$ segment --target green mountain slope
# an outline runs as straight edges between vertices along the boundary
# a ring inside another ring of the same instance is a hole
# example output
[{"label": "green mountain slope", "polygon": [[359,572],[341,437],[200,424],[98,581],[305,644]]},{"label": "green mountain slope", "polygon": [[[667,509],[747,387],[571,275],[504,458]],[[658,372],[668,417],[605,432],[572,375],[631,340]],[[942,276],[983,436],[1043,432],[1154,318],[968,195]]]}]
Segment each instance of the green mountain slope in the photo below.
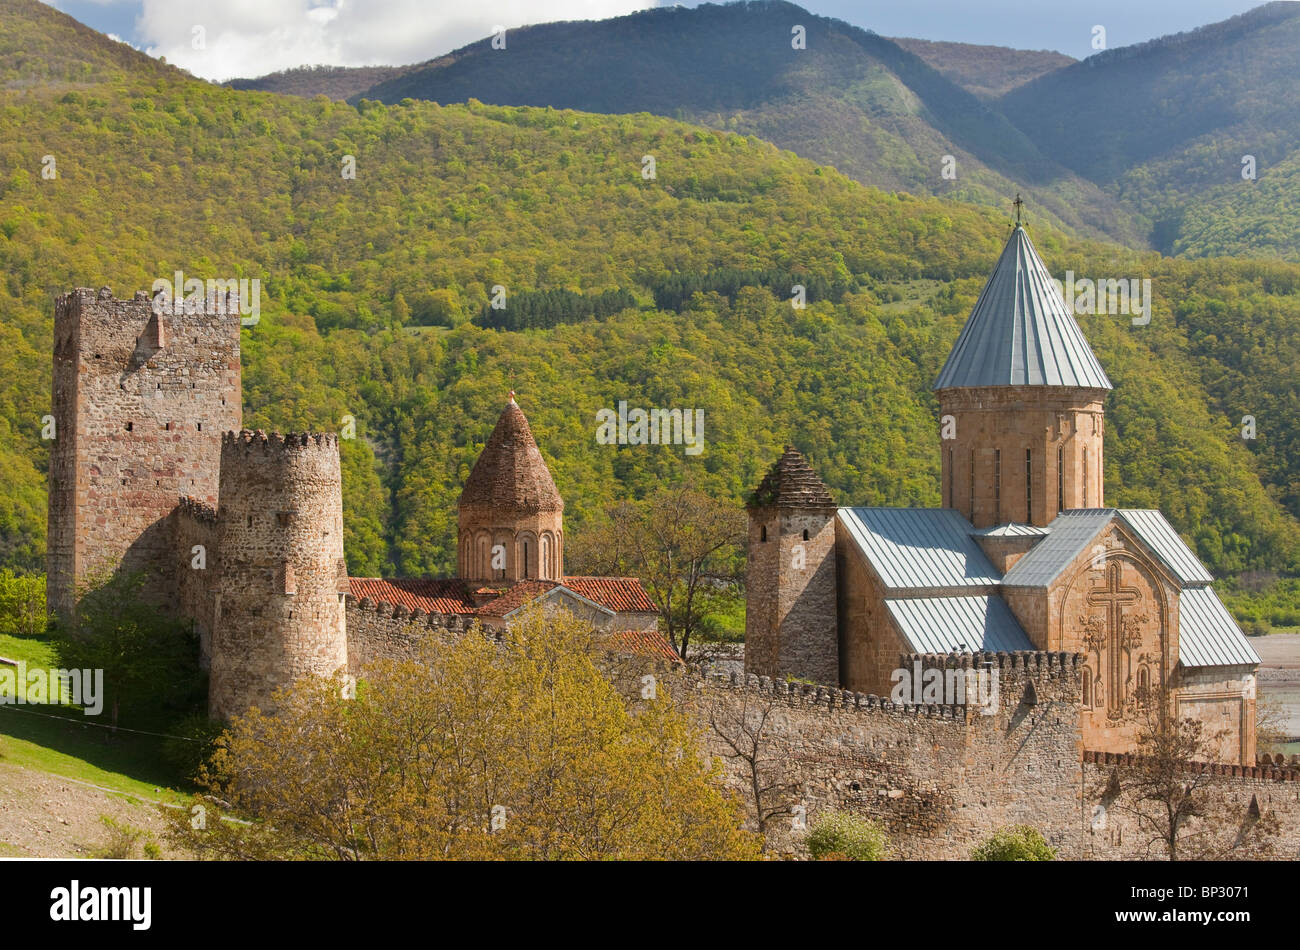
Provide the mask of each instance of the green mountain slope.
[{"label": "green mountain slope", "polygon": [[[684,477],[739,503],[788,439],[798,444],[845,503],[937,504],[938,445],[931,383],[1007,234],[1002,215],[955,202],[882,193],[758,140],[647,115],[601,116],[562,110],[481,106],[346,104],[242,92],[126,65],[73,89],[39,76],[0,91],[0,423],[10,430],[0,445],[0,560],[26,567],[39,564],[44,532],[42,416],[48,412],[52,297],[74,285],[109,286],[124,296],[179,268],[192,276],[260,278],[263,321],[245,335],[245,424],[273,429],[338,428],[345,413],[357,417],[358,438],[343,445],[349,568],[357,574],[448,572],[454,564],[455,498],[510,389],[515,388],[567,503],[566,526],[576,546],[600,506]],[[1300,570],[1294,419],[1285,420],[1300,312],[1300,266],[1172,261],[1035,228],[1035,240],[1054,273],[1151,276],[1157,293],[1150,327],[1098,315],[1082,323],[1118,389],[1108,404],[1108,502],[1162,507],[1218,571]],[[706,451],[692,458],[678,446],[599,446],[594,414],[623,400],[632,406],[704,409]],[[497,284],[511,301],[527,300],[538,329],[506,332],[477,325]],[[600,318],[580,316],[565,303],[618,290],[633,302]],[[4,9],[0,68],[13,69],[25,43]],[[1236,436],[1243,411],[1259,414],[1261,439],[1249,445]],[[49,39],[75,48],[80,36],[55,13]],[[788,302],[793,283],[809,287],[809,307],[797,311]],[[57,156],[58,178],[41,178],[41,155]],[[641,177],[645,154],[656,155],[657,177]],[[347,155],[355,159],[356,179],[341,175]],[[1268,338],[1255,322],[1271,313]]]},{"label": "green mountain slope", "polygon": [[1072,57],[1050,50],[1024,50],[995,46],[933,41],[915,38],[892,38],[892,42],[919,57],[946,77],[973,94],[986,101],[994,99],[1025,83],[1077,62]]},{"label": "green mountain slope", "polygon": [[[1291,233],[1296,201],[1295,181],[1277,176],[1300,152],[1300,3],[1270,3],[1240,16],[1190,32],[1101,53],[1012,90],[997,101],[998,107],[1017,127],[1065,165],[1139,211],[1150,226],[1156,247],[1168,251],[1280,255],[1295,259],[1300,251],[1275,239],[1271,226]],[[1202,197],[1211,190],[1246,200],[1252,183],[1242,180],[1242,158],[1255,156],[1260,184],[1273,179],[1283,204],[1261,224],[1263,228],[1239,227],[1230,215],[1218,227],[1207,221]],[[1219,232],[1213,241],[1205,241],[1206,230]]]},{"label": "green mountain slope", "polygon": [[[1039,213],[1088,235],[1109,235],[1140,244],[1120,205],[1046,155],[994,109],[891,40],[779,0],[754,0],[724,5],[655,9],[609,20],[551,23],[508,31],[506,50],[493,49],[488,38],[383,81],[359,96],[394,103],[408,97],[450,103],[477,99],[490,104],[548,106],[603,113],[651,112],[764,138],[878,188],[952,197],[1001,207],[1005,195],[1021,190],[1032,196]],[[956,179],[942,177],[944,155],[956,158]],[[792,48],[792,29],[805,29],[806,49]]]}]

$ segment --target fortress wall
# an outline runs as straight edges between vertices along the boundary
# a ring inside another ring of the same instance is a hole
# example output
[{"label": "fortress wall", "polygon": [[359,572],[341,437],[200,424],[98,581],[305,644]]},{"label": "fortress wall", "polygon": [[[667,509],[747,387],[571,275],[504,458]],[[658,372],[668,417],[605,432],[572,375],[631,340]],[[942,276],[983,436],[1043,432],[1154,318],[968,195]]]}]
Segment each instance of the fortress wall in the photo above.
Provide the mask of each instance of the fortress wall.
[{"label": "fortress wall", "polygon": [[[961,859],[1000,826],[1023,822],[1039,828],[1064,857],[1081,857],[1083,839],[1080,804],[1081,766],[1078,742],[1078,657],[1064,653],[970,654],[958,660],[977,669],[987,662],[998,677],[997,700],[989,716],[968,705],[895,706],[886,699],[842,690],[762,679],[719,676],[697,683],[688,700],[704,727],[708,752],[724,759],[728,784],[747,796],[748,772],[710,722],[735,735],[742,716],[753,726],[766,715],[766,725],[760,745],[765,781],[792,785],[787,806],[803,806],[810,827],[824,808],[847,811],[883,822],[897,856],[910,859]],[[779,852],[795,852],[804,834],[787,813],[769,822],[769,844]],[[899,665],[944,666],[949,660],[944,657],[905,655]]]},{"label": "fortress wall", "polygon": [[211,663],[210,710],[217,717],[238,713],[252,704],[267,710],[273,691],[307,674],[328,675],[347,669],[347,641],[343,615],[348,576],[344,559],[340,461],[336,435],[270,434],[244,431],[223,437],[217,544],[220,557]]},{"label": "fortress wall", "polygon": [[[1209,786],[1213,814],[1223,829],[1208,834],[1209,856],[1232,860],[1249,859],[1300,860],[1300,767],[1193,764],[1188,770]],[[1088,751],[1083,753],[1084,801],[1089,826],[1084,839],[1083,857],[1108,860],[1153,858],[1162,860],[1167,853],[1132,811],[1134,804],[1130,792],[1113,796],[1112,776],[1121,775],[1135,760],[1132,755]],[[1193,821],[1188,832],[1200,836],[1200,827]],[[1189,845],[1185,857],[1192,857],[1195,845]]]},{"label": "fortress wall", "polygon": [[202,312],[154,314],[148,294],[141,292],[128,300],[114,298],[110,290],[79,288],[55,300],[52,408],[56,426],[49,476],[48,598],[53,611],[66,615],[74,606],[77,586],[89,578],[121,568],[148,572],[146,595],[161,604],[175,608],[174,546],[168,518],[181,496],[189,495],[209,504],[216,504],[222,432],[240,427],[240,318],[237,300],[209,301]]},{"label": "fortress wall", "polygon": [[347,647],[349,673],[355,677],[367,665],[381,659],[396,660],[419,659],[426,644],[433,640],[446,643],[468,630],[474,618],[467,615],[430,614],[385,602],[377,603],[368,598],[358,599],[348,595],[346,605]]},{"label": "fortress wall", "polygon": [[193,623],[200,642],[200,664],[205,669],[210,667],[211,638],[214,622],[215,574],[219,561],[217,546],[217,512],[215,508],[192,498],[182,498],[173,516],[176,544],[174,570],[179,613]]}]

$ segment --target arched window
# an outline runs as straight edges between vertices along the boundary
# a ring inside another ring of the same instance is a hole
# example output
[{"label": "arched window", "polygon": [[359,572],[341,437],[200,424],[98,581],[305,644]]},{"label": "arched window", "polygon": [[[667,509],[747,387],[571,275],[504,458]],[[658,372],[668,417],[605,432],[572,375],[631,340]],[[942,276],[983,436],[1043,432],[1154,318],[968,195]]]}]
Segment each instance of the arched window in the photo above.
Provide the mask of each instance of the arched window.
[{"label": "arched window", "polygon": [[1147,693],[1149,689],[1150,681],[1149,669],[1144,666],[1139,669],[1137,681],[1138,697],[1139,702],[1145,702],[1147,697]]},{"label": "arched window", "polygon": [[808,529],[804,529],[802,533],[802,538],[805,542],[809,540],[809,533]]},{"label": "arched window", "polygon": [[760,541],[765,543],[768,539],[767,534],[767,528],[765,524],[760,527]]},{"label": "arched window", "polygon": [[1082,673],[1082,706],[1089,709],[1093,704],[1093,690],[1092,673],[1090,669],[1085,667]]}]

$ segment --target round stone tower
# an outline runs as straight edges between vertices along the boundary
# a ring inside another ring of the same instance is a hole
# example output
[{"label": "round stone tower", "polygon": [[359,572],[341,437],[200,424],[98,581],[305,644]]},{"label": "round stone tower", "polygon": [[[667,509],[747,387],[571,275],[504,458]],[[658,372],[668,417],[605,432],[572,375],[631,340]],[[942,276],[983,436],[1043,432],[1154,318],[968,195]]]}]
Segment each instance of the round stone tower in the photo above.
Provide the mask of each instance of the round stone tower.
[{"label": "round stone tower", "polygon": [[267,711],[273,691],[307,675],[330,675],[347,667],[345,612],[347,572],[344,560],[340,457],[337,437],[332,434],[270,434],[246,431],[225,433],[222,444],[217,535],[217,578],[211,653],[209,708],[213,718],[226,718],[255,705]]},{"label": "round stone tower", "polygon": [[472,582],[510,582],[526,579],[563,581],[563,512],[564,504],[524,416],[512,393],[465,485],[458,506],[459,530],[458,575]]}]

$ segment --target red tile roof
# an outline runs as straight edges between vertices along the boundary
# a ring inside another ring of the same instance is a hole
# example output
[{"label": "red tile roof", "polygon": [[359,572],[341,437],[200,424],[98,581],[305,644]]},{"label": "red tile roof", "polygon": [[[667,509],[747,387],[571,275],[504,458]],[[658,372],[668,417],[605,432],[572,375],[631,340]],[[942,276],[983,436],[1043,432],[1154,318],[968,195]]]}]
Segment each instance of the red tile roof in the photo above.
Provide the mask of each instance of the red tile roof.
[{"label": "red tile roof", "polygon": [[564,579],[565,586],[584,597],[617,612],[657,612],[658,608],[643,587],[639,579],[630,577],[593,577],[571,576]]},{"label": "red tile roof", "polygon": [[[460,579],[400,579],[350,578],[351,595],[359,600],[368,597],[377,603],[384,601],[410,609],[439,614],[473,614],[490,617],[501,617],[559,585],[554,581],[527,580],[502,589],[500,595],[480,608],[476,608],[468,585]],[[617,577],[566,577],[563,585],[578,595],[616,612],[657,612],[656,606],[637,578]]]},{"label": "red tile roof", "polygon": [[350,593],[359,600],[368,597],[377,603],[382,601],[435,614],[472,614],[476,612],[466,584],[458,579],[398,579],[350,578]]},{"label": "red tile roof", "polygon": [[619,651],[668,661],[675,664],[682,664],[682,660],[665,637],[657,631],[617,631],[611,637],[614,645]]},{"label": "red tile roof", "polygon": [[528,580],[519,582],[484,606],[478,609],[477,615],[491,617],[502,617],[519,607],[531,601],[559,585],[553,581]]}]

